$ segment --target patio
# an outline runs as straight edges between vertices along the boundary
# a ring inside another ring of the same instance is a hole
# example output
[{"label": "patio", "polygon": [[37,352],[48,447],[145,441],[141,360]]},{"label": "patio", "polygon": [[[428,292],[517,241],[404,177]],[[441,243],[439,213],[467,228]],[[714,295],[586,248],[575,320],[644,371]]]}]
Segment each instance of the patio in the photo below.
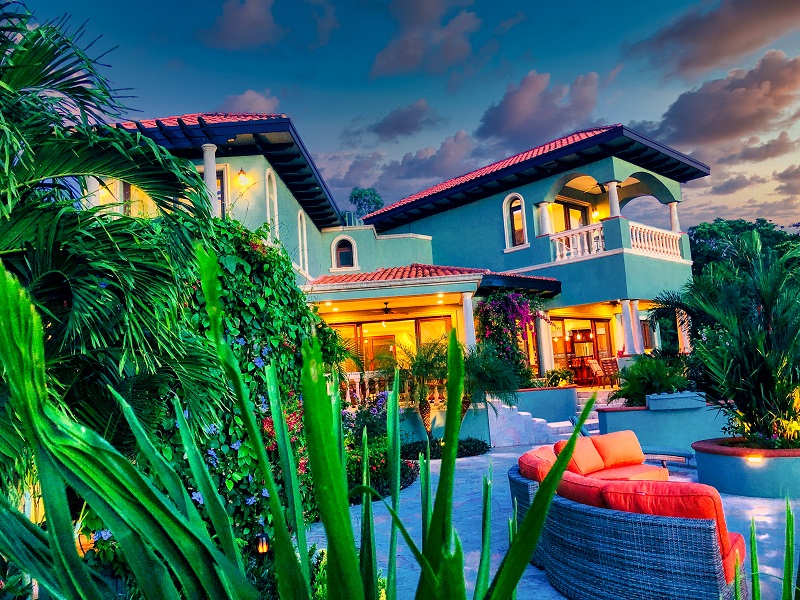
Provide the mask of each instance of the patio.
[{"label": "patio", "polygon": [[[528,447],[517,446],[494,449],[483,456],[458,459],[455,484],[454,525],[463,544],[465,555],[465,571],[468,593],[472,591],[478,567],[481,532],[481,494],[482,476],[487,473],[491,462],[494,478],[492,501],[492,574],[496,570],[508,544],[507,533],[507,521],[511,514],[511,500],[506,472]],[[749,538],[750,519],[755,519],[758,532],[760,570],[762,574],[762,599],[779,598],[784,552],[785,505],[783,500],[752,498],[722,494],[722,498],[729,530],[738,532]],[[529,564],[518,586],[518,598],[523,599],[534,598],[538,600],[560,599],[564,597],[550,586],[543,572]],[[398,581],[398,599],[414,598],[419,570],[413,557],[401,539],[398,543],[398,570],[402,575]],[[420,545],[420,490],[418,481],[401,492],[401,517],[415,541]],[[374,505],[376,542],[379,564],[386,566],[388,554],[390,517],[381,503]],[[696,471],[690,468],[680,468],[670,465],[671,479],[690,481],[696,480]],[[324,534],[321,523],[316,523],[309,530],[309,541],[324,546]],[[435,489],[440,461],[431,461],[432,483]],[[360,524],[360,507],[352,507],[351,513],[354,524]],[[791,503],[795,513],[800,507],[799,500]]]}]

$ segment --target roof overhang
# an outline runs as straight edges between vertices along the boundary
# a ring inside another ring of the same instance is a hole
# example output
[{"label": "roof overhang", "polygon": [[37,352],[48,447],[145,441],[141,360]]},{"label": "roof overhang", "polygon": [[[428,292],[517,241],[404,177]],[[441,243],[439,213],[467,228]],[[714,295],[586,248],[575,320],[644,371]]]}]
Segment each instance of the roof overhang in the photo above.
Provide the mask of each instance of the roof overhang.
[{"label": "roof overhang", "polygon": [[493,292],[503,290],[511,290],[531,292],[535,292],[543,298],[548,299],[552,298],[561,293],[561,282],[555,279],[536,278],[514,275],[512,274],[490,273],[483,276],[478,289],[477,294],[483,296],[489,295]]},{"label": "roof overhang", "polygon": [[129,131],[137,131],[169,150],[175,156],[191,159],[202,158],[202,144],[217,145],[216,156],[221,157],[251,156],[259,153],[266,158],[310,218],[318,228],[342,225],[344,221],[334,199],[290,119],[281,115],[235,120],[206,119],[201,115],[190,119],[182,117],[129,122],[118,124]]},{"label": "roof overhang", "polygon": [[404,204],[400,203],[394,208],[390,205],[373,216],[367,216],[364,220],[365,224],[374,225],[378,232],[394,228],[456,207],[474,202],[495,194],[506,192],[532,182],[578,169],[588,164],[612,157],[618,158],[670,179],[683,183],[708,175],[711,171],[707,165],[622,125],[618,125],[591,137],[571,143],[526,160],[521,160],[504,168],[492,171],[454,186]]}]

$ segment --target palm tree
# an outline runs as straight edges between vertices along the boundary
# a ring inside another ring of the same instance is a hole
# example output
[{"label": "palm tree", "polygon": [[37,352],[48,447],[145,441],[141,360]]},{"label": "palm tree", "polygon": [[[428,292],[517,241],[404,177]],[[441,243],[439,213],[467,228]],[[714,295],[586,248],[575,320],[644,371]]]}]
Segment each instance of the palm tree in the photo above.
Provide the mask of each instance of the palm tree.
[{"label": "palm tree", "polygon": [[733,244],[729,262],[708,265],[700,275],[694,276],[680,294],[661,295],[655,318],[680,309],[694,321],[693,341],[695,360],[700,365],[704,387],[731,418],[733,430],[759,445],[797,445],[800,437],[800,269],[800,249],[793,248],[781,253],[770,247],[763,247],[758,232],[748,232]]},{"label": "palm tree", "polygon": [[[143,423],[154,424],[160,420],[165,402],[176,393],[182,395],[193,414],[202,417],[224,393],[213,357],[204,342],[182,325],[194,272],[192,240],[203,235],[211,211],[203,183],[194,168],[143,137],[106,124],[121,117],[124,110],[110,84],[98,70],[99,63],[86,53],[92,44],[82,45],[82,27],[70,32],[66,18],[38,24],[23,5],[2,0],[0,12],[0,261],[26,286],[45,324],[49,388],[55,391],[53,400],[125,451],[130,440],[118,405],[109,391],[110,386],[132,404]],[[146,221],[118,214],[106,207],[91,207],[87,201],[86,180],[90,178],[128,182],[148,195],[159,210],[156,218]],[[7,391],[0,380],[0,465],[10,466],[25,448],[14,417],[6,412]]]}]

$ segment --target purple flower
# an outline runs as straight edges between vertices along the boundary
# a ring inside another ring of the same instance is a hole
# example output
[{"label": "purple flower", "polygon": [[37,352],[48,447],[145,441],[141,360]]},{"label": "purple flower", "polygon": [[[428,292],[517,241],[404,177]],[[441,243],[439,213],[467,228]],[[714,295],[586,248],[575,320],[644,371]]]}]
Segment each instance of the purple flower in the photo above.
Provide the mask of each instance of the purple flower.
[{"label": "purple flower", "polygon": [[233,341],[237,344],[241,346],[245,345],[246,342],[244,338],[242,337],[238,337]]},{"label": "purple flower", "polygon": [[261,526],[265,525],[264,524],[264,518],[263,516],[259,516],[257,519],[257,524]]},{"label": "purple flower", "polygon": [[251,496],[246,499],[246,504],[249,505],[253,505],[255,504],[257,500],[255,496]]},{"label": "purple flower", "polygon": [[242,443],[241,440],[237,440],[231,444],[231,448],[237,451],[238,451],[241,446]]},{"label": "purple flower", "polygon": [[110,539],[113,535],[111,531],[107,529],[102,529],[102,530],[95,532],[93,538],[95,542],[101,539],[106,541]]},{"label": "purple flower", "polygon": [[248,474],[248,482],[252,484],[253,478],[252,474]]},{"label": "purple flower", "polygon": [[189,413],[188,409],[185,409],[183,412],[184,418],[188,419],[189,417]]},{"label": "purple flower", "polygon": [[269,355],[270,351],[270,348],[268,347],[264,347],[261,351],[261,355],[265,357]]},{"label": "purple flower", "polygon": [[194,491],[196,492],[192,492],[191,496],[192,500],[196,501],[199,505],[203,505],[204,501],[202,495],[199,491]]},{"label": "purple flower", "polygon": [[211,458],[209,458],[209,462],[213,467],[217,467],[219,463],[218,457],[214,449],[210,449],[207,451],[207,455]]},{"label": "purple flower", "polygon": [[270,496],[270,495],[267,489],[263,487],[261,493],[262,497],[269,498]]},{"label": "purple flower", "polygon": [[218,429],[216,425],[215,424],[211,424],[207,426],[206,431],[209,435],[215,435],[218,433]]},{"label": "purple flower", "polygon": [[265,363],[263,359],[260,357],[256,357],[253,362],[256,367],[260,368],[264,367]]},{"label": "purple flower", "polygon": [[109,285],[107,281],[102,281],[98,284],[101,289],[106,289],[108,286]]}]

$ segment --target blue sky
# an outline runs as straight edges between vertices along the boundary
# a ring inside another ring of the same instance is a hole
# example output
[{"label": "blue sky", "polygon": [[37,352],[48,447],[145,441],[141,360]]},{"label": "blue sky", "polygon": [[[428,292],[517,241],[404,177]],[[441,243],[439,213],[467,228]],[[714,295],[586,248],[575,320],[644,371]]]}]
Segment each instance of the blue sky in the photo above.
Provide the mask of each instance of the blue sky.
[{"label": "blue sky", "polygon": [[[682,217],[684,227],[716,217],[769,218],[783,226],[800,221],[800,4],[795,0],[747,0],[647,2],[516,2],[504,0],[268,0],[95,2],[74,0],[67,5],[74,25],[87,21],[87,37],[101,36],[97,49],[117,48],[104,58],[107,74],[119,88],[129,89],[132,118],[215,111],[282,112],[292,118],[342,206],[352,186],[375,186],[388,204],[427,186],[581,128],[604,123],[624,123],[711,165],[713,176],[686,186]],[[629,218],[664,225],[668,211],[643,198],[626,207]],[[42,21],[63,15],[63,1],[42,0],[29,5]]]}]

